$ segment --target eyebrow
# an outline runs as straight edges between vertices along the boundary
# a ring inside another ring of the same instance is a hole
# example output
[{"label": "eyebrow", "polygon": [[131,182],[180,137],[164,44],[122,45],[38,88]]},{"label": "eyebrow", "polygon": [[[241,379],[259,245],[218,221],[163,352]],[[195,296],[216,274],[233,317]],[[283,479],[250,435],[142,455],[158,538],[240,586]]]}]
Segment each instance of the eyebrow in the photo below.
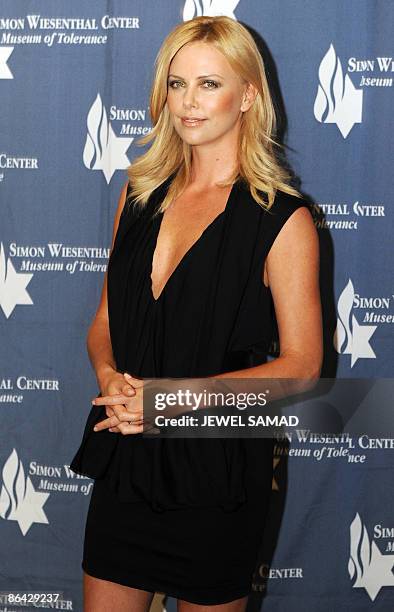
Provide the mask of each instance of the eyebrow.
[{"label": "eyebrow", "polygon": [[[198,77],[197,77],[198,79],[205,78],[213,76],[216,76],[220,78],[225,78],[218,74],[208,74],[206,75],[201,75]],[[172,77],[179,78],[183,80],[184,80],[183,77],[177,76],[179,75],[169,74],[168,77]]]}]

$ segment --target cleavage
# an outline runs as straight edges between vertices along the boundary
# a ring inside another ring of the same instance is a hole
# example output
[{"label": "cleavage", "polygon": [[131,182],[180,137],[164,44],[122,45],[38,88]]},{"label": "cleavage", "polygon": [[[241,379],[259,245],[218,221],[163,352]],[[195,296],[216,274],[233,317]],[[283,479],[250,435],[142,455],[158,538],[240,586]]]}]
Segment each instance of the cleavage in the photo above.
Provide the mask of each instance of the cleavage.
[{"label": "cleavage", "polygon": [[205,233],[221,215],[224,211],[231,188],[226,188],[226,193],[222,192],[220,196],[220,209],[217,205],[219,197],[216,200],[215,205],[205,203],[203,208],[200,201],[195,205],[188,204],[183,206],[180,201],[177,207],[169,207],[161,216],[155,249],[153,254],[151,272],[151,290],[152,296],[155,301],[159,300],[169,281],[186,257],[197,244]]}]

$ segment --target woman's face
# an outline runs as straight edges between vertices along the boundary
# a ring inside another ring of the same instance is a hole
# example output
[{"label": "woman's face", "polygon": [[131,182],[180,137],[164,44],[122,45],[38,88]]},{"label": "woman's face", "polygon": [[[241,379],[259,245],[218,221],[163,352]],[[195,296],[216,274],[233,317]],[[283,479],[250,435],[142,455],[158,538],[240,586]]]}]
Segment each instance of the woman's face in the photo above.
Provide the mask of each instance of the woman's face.
[{"label": "woman's face", "polygon": [[167,104],[175,129],[181,138],[191,145],[201,145],[215,142],[224,141],[237,130],[241,112],[246,110],[250,106],[243,100],[246,87],[241,81],[240,77],[234,72],[226,58],[212,45],[205,43],[188,43],[177,52],[169,66]]}]

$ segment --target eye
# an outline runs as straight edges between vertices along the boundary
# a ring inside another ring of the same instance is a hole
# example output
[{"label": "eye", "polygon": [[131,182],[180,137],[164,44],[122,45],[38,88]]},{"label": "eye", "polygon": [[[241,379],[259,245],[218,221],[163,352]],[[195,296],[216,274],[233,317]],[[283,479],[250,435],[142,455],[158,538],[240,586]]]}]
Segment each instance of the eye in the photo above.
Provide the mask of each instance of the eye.
[{"label": "eye", "polygon": [[176,84],[181,83],[179,80],[171,80],[173,81],[169,81],[169,83],[168,83],[171,88],[176,89],[179,87],[175,87]]},{"label": "eye", "polygon": [[203,82],[204,84],[207,83],[211,85],[212,85],[212,87],[208,87],[208,89],[214,89],[219,87],[219,84],[216,82],[212,80],[204,80]]}]

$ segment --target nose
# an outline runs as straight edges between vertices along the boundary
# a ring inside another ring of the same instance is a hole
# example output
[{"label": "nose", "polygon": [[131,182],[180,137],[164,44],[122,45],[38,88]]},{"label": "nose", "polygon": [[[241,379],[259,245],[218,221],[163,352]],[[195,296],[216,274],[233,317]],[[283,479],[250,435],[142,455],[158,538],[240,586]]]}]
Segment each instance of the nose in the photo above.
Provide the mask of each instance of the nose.
[{"label": "nose", "polygon": [[189,87],[185,87],[183,98],[183,105],[185,109],[187,108],[196,107],[198,104],[196,96],[196,91],[194,87],[190,86]]}]

